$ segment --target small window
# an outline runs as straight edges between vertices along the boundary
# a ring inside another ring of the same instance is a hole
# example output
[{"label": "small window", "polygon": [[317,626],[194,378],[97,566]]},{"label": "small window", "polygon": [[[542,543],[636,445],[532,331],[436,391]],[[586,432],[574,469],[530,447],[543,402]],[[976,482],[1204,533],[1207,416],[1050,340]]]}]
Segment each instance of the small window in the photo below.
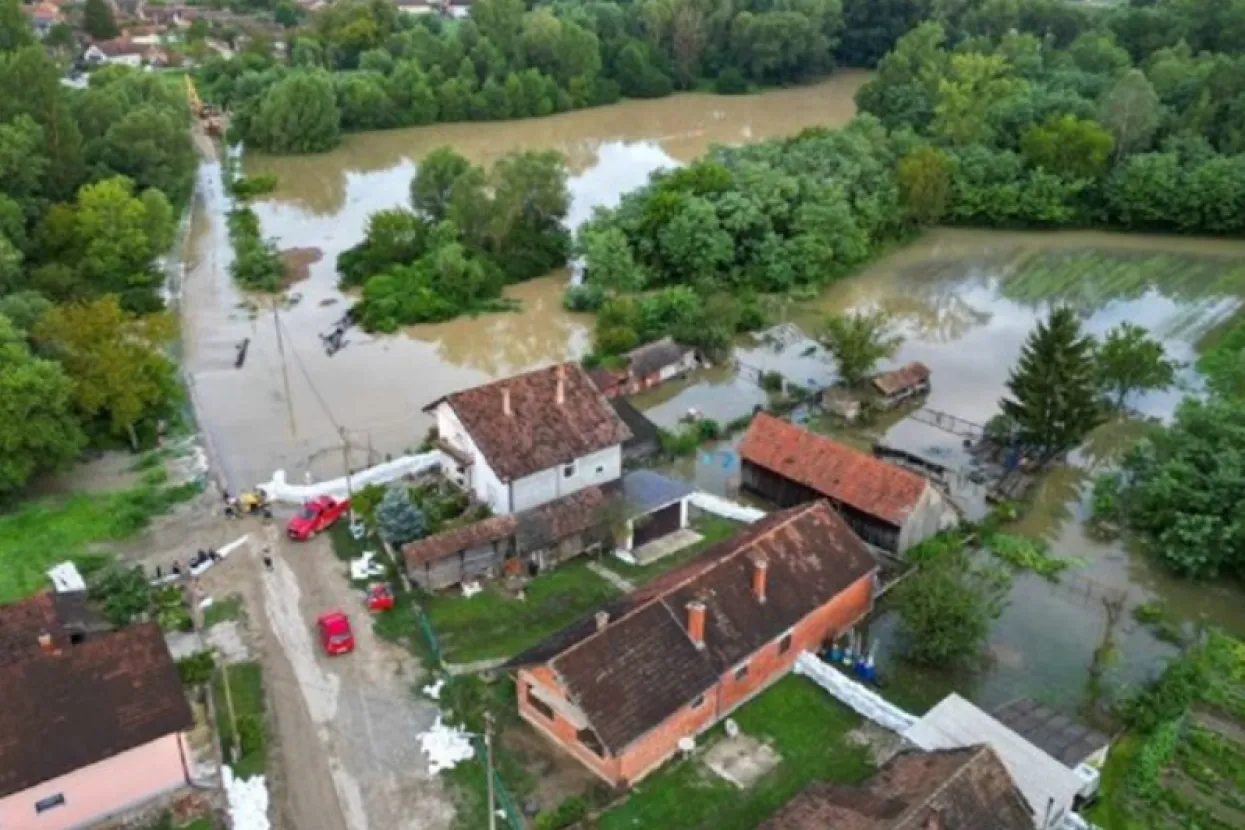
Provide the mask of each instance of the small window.
[{"label": "small window", "polygon": [[691,705],[693,709],[699,709],[705,702],[705,697],[703,694],[694,699]]},{"label": "small window", "polygon": [[36,813],[40,814],[51,809],[65,805],[65,798],[63,794],[57,794],[36,802],[35,807]]},{"label": "small window", "polygon": [[605,753],[604,748],[595,732],[588,728],[584,728],[577,731],[576,737],[579,742],[594,754],[599,757],[604,757]]},{"label": "small window", "polygon": [[551,721],[555,719],[555,714],[552,708],[533,694],[533,687],[529,684],[527,688],[527,698],[529,705],[547,719]]},{"label": "small window", "polygon": [[564,478],[572,478],[576,473],[576,462],[572,462],[563,466],[563,474]]},{"label": "small window", "polygon": [[596,472],[598,475],[604,473],[605,469],[604,465],[598,465],[596,468]]},{"label": "small window", "polygon": [[792,643],[792,634],[789,632],[779,640],[778,649],[779,656],[785,654],[790,650]]},{"label": "small window", "polygon": [[735,669],[734,678],[736,681],[740,681],[746,678],[749,672],[749,667],[746,662]]}]

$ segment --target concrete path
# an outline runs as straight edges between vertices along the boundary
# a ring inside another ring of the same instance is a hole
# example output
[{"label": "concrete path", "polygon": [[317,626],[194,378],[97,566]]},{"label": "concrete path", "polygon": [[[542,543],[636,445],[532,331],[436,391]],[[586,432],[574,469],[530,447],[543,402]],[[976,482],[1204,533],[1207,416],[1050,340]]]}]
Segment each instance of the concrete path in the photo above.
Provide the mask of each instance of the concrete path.
[{"label": "concrete path", "polygon": [[630,593],[635,591],[636,586],[615,572],[598,562],[590,561],[586,566],[592,571],[599,576],[612,584],[617,588],[624,593]]}]

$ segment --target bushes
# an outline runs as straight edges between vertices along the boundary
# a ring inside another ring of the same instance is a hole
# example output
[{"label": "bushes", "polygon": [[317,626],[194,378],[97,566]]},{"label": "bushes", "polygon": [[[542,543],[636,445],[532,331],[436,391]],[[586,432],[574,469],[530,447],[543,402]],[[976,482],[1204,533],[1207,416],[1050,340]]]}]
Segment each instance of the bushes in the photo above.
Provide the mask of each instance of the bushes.
[{"label": "bushes", "polygon": [[215,669],[215,661],[212,651],[202,651],[176,661],[176,665],[179,676],[183,685],[189,687],[196,687],[201,686],[209,682]]},{"label": "bushes", "polygon": [[253,176],[245,176],[232,180],[230,191],[236,198],[246,200],[255,196],[269,193],[276,189],[278,178],[275,174],[260,174]]},{"label": "bushes", "polygon": [[234,260],[230,266],[231,275],[243,287],[252,290],[273,292],[280,288],[285,272],[284,263],[274,243],[261,237],[258,218],[251,208],[243,207],[230,210],[227,221],[230,239],[234,249]]}]

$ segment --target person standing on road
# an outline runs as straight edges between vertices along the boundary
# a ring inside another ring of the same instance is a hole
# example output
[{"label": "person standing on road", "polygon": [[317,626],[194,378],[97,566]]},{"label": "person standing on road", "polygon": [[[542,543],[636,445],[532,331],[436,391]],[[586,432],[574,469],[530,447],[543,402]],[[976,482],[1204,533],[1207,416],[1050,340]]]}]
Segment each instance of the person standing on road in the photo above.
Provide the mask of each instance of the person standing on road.
[{"label": "person standing on road", "polygon": [[273,570],[273,562],[269,548],[265,547],[263,550],[262,560],[267,571],[272,572]]}]

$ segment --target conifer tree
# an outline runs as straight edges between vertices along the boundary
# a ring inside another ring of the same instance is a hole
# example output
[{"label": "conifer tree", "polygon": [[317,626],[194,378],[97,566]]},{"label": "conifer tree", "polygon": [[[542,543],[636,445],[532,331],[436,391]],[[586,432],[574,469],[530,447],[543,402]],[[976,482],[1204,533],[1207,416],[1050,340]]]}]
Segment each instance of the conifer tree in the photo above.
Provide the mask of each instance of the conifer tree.
[{"label": "conifer tree", "polygon": [[409,494],[405,487],[395,486],[388,489],[377,507],[376,518],[378,529],[382,538],[391,545],[400,545],[419,538],[426,534],[427,524],[426,517],[412,502]]},{"label": "conifer tree", "polygon": [[1010,395],[1001,400],[1000,407],[1011,423],[1018,440],[1038,450],[1042,460],[1048,460],[1077,446],[1102,420],[1095,371],[1095,342],[1082,332],[1079,320],[1070,308],[1062,307],[1053,310],[1047,320],[1040,323],[1024,344],[1019,361],[1011,372],[1007,385]]}]

